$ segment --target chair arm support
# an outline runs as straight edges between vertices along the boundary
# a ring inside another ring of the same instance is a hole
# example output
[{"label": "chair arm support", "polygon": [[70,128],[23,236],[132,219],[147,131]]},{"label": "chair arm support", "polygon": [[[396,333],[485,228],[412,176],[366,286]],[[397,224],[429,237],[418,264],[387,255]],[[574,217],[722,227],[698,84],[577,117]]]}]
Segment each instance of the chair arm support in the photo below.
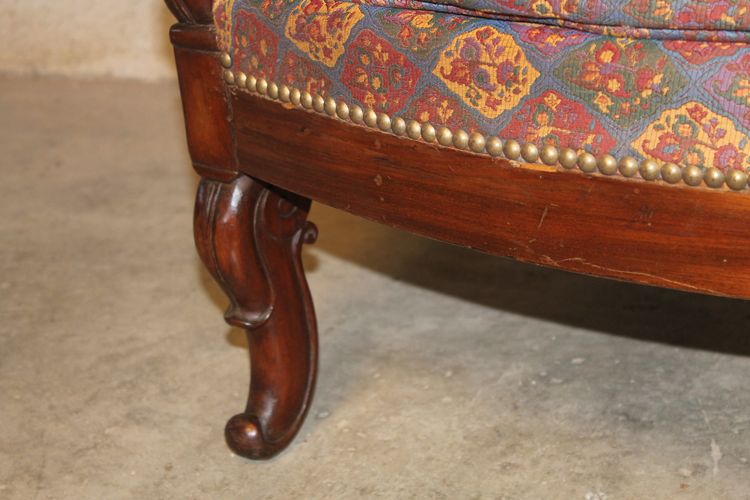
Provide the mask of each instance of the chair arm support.
[{"label": "chair arm support", "polygon": [[179,22],[189,24],[210,24],[212,21],[212,0],[166,0],[167,6]]}]

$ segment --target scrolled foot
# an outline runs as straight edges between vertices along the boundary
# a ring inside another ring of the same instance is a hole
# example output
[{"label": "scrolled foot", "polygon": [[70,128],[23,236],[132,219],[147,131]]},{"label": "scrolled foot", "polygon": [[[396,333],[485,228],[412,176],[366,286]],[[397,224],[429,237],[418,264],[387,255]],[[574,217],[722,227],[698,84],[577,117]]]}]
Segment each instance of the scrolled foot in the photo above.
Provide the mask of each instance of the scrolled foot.
[{"label": "scrolled foot", "polygon": [[289,442],[273,442],[268,440],[264,433],[261,425],[258,419],[254,416],[241,413],[231,418],[227,423],[225,429],[225,434],[226,442],[233,452],[241,456],[253,459],[269,459],[275,456],[287,446]]}]

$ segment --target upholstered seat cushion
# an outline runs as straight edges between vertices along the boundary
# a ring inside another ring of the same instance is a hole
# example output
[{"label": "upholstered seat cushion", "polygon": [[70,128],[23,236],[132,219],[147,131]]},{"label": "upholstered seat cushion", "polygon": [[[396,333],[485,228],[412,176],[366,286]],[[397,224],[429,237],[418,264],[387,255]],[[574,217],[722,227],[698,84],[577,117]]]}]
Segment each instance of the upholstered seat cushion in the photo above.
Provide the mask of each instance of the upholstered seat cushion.
[{"label": "upholstered seat cushion", "polygon": [[648,36],[662,38],[682,38],[719,40],[746,40],[750,29],[750,6],[746,0],[443,0],[432,3],[406,0],[359,0],[364,4],[438,11],[449,11],[482,17],[502,18],[508,20],[527,21],[571,27],[605,34],[638,36],[648,30]]},{"label": "upholstered seat cushion", "polygon": [[[360,3],[318,0],[216,0],[214,14],[222,48],[232,55],[231,70],[236,74],[281,85],[388,115],[389,123],[397,118],[431,124],[438,131],[445,126],[445,144],[452,143],[447,135],[481,134],[489,145],[491,138],[531,145],[529,158],[546,146],[604,155],[707,168],[748,170],[750,164],[750,59],[748,2],[738,0],[450,0],[451,5],[398,0],[368,0]],[[520,158],[511,150],[510,159]]]}]

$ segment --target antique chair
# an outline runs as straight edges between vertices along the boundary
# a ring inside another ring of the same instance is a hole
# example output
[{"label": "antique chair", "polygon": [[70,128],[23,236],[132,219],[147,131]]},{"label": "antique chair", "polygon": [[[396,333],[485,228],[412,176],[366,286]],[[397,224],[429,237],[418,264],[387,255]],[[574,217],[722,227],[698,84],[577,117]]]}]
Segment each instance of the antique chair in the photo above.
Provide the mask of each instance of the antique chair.
[{"label": "antique chair", "polygon": [[226,439],[234,451],[249,458],[269,458],[285,448],[295,436],[310,405],[316,377],[317,335],[313,308],[300,261],[301,245],[315,240],[316,228],[306,221],[311,199],[408,231],[501,256],[587,274],[688,291],[750,299],[750,190],[750,7],[745,0],[445,0],[435,3],[407,0],[167,0],[179,22],[171,30],[183,101],[190,154],[201,179],[195,210],[195,238],[201,258],[231,300],[225,319],[248,332],[252,369],[247,409],[227,423]]}]

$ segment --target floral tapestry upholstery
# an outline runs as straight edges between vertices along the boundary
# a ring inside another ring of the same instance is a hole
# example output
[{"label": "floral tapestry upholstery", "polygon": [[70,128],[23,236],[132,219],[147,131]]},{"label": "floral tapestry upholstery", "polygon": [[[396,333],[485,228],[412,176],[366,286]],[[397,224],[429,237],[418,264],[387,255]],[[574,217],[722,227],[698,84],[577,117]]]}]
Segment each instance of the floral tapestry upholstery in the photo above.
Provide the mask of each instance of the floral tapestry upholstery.
[{"label": "floral tapestry upholstery", "polygon": [[709,168],[750,170],[750,2],[743,0],[446,0],[439,3],[399,0],[328,1],[324,0],[217,0],[213,11],[222,49],[232,55],[232,70],[400,117],[526,143],[586,151],[595,155],[610,154]]},{"label": "floral tapestry upholstery", "polygon": [[569,27],[616,36],[633,36],[637,37],[734,41],[750,41],[750,6],[746,0],[445,0],[431,3],[414,0],[356,0],[364,4],[446,12],[461,13],[478,17],[499,18],[507,20],[525,21]]}]

